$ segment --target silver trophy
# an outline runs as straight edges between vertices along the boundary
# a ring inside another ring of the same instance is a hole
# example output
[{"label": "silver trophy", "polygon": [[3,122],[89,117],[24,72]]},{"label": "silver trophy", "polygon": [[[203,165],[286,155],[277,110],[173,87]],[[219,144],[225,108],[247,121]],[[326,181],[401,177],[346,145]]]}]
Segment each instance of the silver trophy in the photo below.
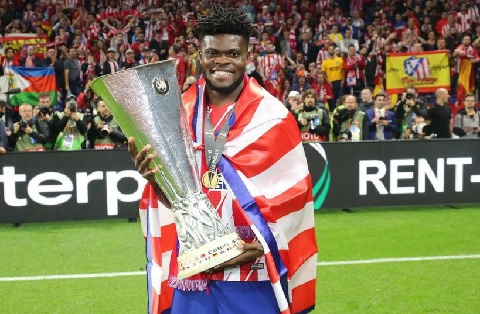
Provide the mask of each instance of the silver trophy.
[{"label": "silver trophy", "polygon": [[153,167],[161,166],[161,170],[156,172],[155,179],[171,204],[179,242],[178,279],[183,279],[209,269],[243,253],[239,246],[242,241],[237,233],[231,231],[218,215],[215,209],[202,190],[185,110],[182,104],[175,68],[174,60],[165,61],[132,68],[101,77],[93,82],[92,88],[105,102],[127,137],[134,137],[136,146],[139,151],[147,144],[152,144],[151,154],[154,150],[158,154],[152,162]]}]

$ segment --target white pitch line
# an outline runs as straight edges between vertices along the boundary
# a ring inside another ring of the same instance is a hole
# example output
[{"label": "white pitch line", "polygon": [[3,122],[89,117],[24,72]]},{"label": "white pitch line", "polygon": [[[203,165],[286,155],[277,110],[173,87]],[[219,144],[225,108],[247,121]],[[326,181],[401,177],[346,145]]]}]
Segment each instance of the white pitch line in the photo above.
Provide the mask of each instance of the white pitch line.
[{"label": "white pitch line", "polygon": [[[365,260],[338,261],[322,262],[318,262],[316,266],[331,266],[346,265],[369,264],[387,263],[404,262],[425,261],[448,260],[471,259],[480,259],[480,254],[473,254],[469,255],[442,256],[420,257],[390,258],[384,258]],[[134,276],[145,275],[146,271],[137,271],[135,272],[121,272],[107,273],[85,274],[57,275],[34,276],[30,277],[0,277],[0,282],[25,281],[54,280],[59,279],[73,279],[96,278],[116,277],[127,276]]]},{"label": "white pitch line", "polygon": [[471,178],[471,182],[474,183],[480,183],[480,175],[472,175]]},{"label": "white pitch line", "polygon": [[66,279],[72,279],[95,278],[114,277],[129,276],[133,276],[144,275],[147,273],[144,271],[139,271],[135,272],[121,272],[107,273],[85,274],[58,275],[33,276],[31,277],[8,277],[0,278],[0,282],[17,281],[32,281],[43,280]]},{"label": "white pitch line", "polygon": [[480,259],[480,254],[472,254],[470,255],[466,255],[444,256],[418,257],[393,258],[384,258],[365,260],[338,261],[324,262],[318,262],[316,266],[328,266],[345,265],[368,264],[387,263],[402,262],[425,261],[447,260],[470,259]]}]

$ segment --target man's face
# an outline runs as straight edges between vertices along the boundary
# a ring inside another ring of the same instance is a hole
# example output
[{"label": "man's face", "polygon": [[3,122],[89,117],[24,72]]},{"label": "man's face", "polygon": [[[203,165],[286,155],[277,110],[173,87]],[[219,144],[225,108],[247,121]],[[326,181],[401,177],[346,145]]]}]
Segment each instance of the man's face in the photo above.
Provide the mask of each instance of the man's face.
[{"label": "man's face", "polygon": [[375,100],[375,107],[379,109],[382,109],[385,105],[385,97],[383,96],[377,96]]},{"label": "man's face", "polygon": [[27,52],[29,56],[34,56],[35,52],[35,48],[33,46],[29,46],[27,49]]},{"label": "man's face", "polygon": [[445,49],[446,45],[446,43],[444,39],[442,38],[440,39],[438,39],[437,42],[437,47],[440,51],[441,50]]},{"label": "man's face", "polygon": [[315,107],[315,96],[311,94],[305,96],[305,101],[304,99],[305,106],[310,107]]},{"label": "man's face", "polygon": [[10,59],[13,58],[14,52],[13,54],[13,50],[9,49],[8,51],[7,49],[6,56],[9,60]]},{"label": "man's face", "polygon": [[41,97],[40,99],[39,97],[39,101],[38,105],[41,106],[50,107],[51,103],[50,102],[50,97]]},{"label": "man's face", "polygon": [[475,105],[475,97],[471,96],[469,96],[465,98],[464,104],[466,109],[473,109]]},{"label": "man's face", "polygon": [[273,44],[269,41],[267,42],[266,43],[266,47],[267,53],[272,54],[274,52],[274,48],[275,48]]},{"label": "man's face", "polygon": [[327,52],[328,50],[329,55],[332,56],[333,56],[335,52],[335,48],[333,46],[329,46]]},{"label": "man's face", "polygon": [[417,94],[415,90],[413,89],[408,88],[407,91],[407,93],[411,94],[415,95],[414,96],[413,100],[416,101],[417,97]]},{"label": "man's face", "polygon": [[471,40],[470,36],[464,36],[464,39],[463,37],[462,43],[466,46],[470,46],[471,42]]},{"label": "man's face", "polygon": [[104,101],[99,101],[97,105],[97,111],[101,116],[105,118],[110,116],[111,114],[110,110],[109,110]]},{"label": "man's face", "polygon": [[73,58],[77,58],[78,54],[77,49],[72,48],[71,50],[70,48],[69,54],[70,52],[70,57]]},{"label": "man's face", "polygon": [[201,55],[200,59],[207,85],[211,89],[221,94],[228,95],[232,93],[242,83],[248,58],[247,48],[248,48],[247,42],[239,35],[223,34],[205,36],[202,41],[200,49]]},{"label": "man's face", "polygon": [[365,89],[361,91],[361,95],[362,101],[369,102],[372,100],[372,94],[370,90],[369,89]]},{"label": "man's face", "polygon": [[21,116],[22,120],[27,121],[31,119],[32,119],[33,115],[33,110],[32,106],[28,105],[23,106],[23,104],[20,109],[19,107],[19,115]]},{"label": "man's face", "polygon": [[356,52],[356,48],[353,46],[348,48],[348,52],[350,56],[355,56]]},{"label": "man's face", "polygon": [[349,95],[349,96],[346,97],[345,102],[345,108],[349,111],[355,110],[356,109],[358,105],[354,96]]}]

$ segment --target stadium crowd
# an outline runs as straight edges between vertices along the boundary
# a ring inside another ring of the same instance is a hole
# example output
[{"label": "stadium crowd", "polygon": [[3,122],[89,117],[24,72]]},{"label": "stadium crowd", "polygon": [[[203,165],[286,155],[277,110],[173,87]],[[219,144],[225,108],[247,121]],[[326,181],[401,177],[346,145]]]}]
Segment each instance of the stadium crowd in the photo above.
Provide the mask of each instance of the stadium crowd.
[{"label": "stadium crowd", "polygon": [[[479,88],[480,1],[412,0],[251,0],[173,1],[145,0],[137,1],[53,0],[25,1],[0,0],[0,32],[3,36],[21,33],[29,33],[49,38],[46,48],[27,44],[20,51],[3,47],[0,74],[9,76],[8,66],[50,67],[54,69],[58,93],[57,102],[52,104],[49,94],[41,94],[39,102],[12,107],[5,101],[0,102],[0,152],[53,149],[66,150],[92,148],[104,149],[124,146],[126,139],[106,106],[91,90],[90,84],[96,77],[139,65],[175,58],[179,86],[184,90],[195,83],[201,73],[198,40],[192,31],[197,19],[208,12],[213,4],[239,6],[256,26],[250,41],[250,51],[247,74],[255,78],[273,95],[282,101],[295,117],[305,141],[346,141],[466,137],[478,138],[479,115],[475,106],[479,98],[473,92]],[[386,53],[417,52],[447,49],[450,63],[451,90],[441,88],[432,94],[421,94],[413,87],[408,87],[394,103],[385,92]],[[459,84],[459,79],[466,75],[468,84]]]}]

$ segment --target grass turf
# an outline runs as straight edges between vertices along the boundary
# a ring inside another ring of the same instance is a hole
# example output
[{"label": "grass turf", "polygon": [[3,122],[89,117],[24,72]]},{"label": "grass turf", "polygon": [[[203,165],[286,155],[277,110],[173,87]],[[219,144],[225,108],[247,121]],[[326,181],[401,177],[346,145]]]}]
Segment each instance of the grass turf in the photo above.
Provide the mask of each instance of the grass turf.
[{"label": "grass turf", "polygon": [[[480,306],[480,259],[462,260],[425,261],[360,265],[321,266],[317,268],[317,307],[315,313],[477,313]],[[349,213],[338,211],[318,212],[315,217],[320,261],[358,260],[391,257],[407,257],[476,254],[480,254],[480,209],[476,206],[464,206],[457,209],[443,207],[371,209],[362,209]],[[139,223],[128,223],[124,220],[116,220],[30,224],[19,227],[0,225],[0,277],[30,276],[137,271],[144,270],[144,243]],[[144,276],[9,282],[0,282],[0,313],[144,313],[146,305],[146,285]]]}]

